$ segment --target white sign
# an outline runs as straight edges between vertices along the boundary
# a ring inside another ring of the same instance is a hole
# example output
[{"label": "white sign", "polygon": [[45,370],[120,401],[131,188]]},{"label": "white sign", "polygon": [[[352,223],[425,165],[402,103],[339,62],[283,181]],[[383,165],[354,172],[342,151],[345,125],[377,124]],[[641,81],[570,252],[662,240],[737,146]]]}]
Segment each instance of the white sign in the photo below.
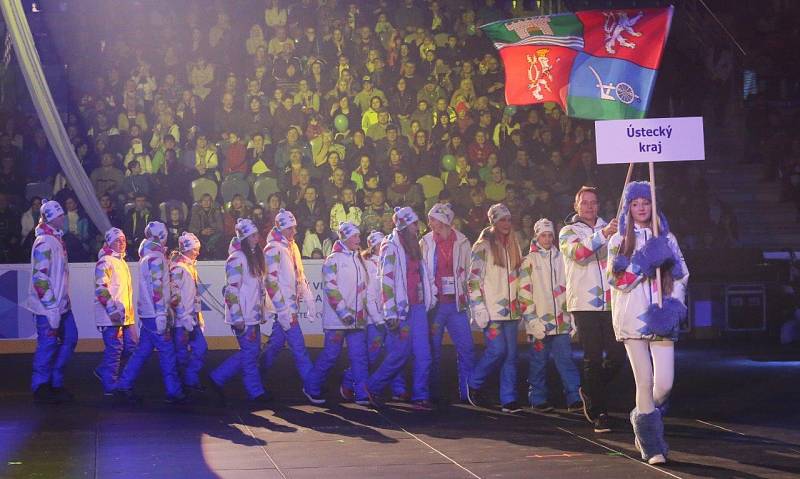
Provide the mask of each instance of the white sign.
[{"label": "white sign", "polygon": [[696,161],[705,159],[703,125],[703,117],[683,117],[681,118],[661,118],[630,120],[605,120],[595,121],[597,164],[636,163],[680,161]]}]

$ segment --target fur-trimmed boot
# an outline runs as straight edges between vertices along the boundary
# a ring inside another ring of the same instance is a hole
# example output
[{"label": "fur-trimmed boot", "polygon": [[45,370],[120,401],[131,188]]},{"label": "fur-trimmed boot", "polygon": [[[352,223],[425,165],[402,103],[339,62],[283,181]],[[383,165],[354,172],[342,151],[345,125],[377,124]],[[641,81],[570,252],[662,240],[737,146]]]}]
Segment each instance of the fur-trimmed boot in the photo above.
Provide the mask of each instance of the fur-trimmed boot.
[{"label": "fur-trimmed boot", "polygon": [[631,411],[630,418],[634,431],[637,448],[640,452],[643,460],[651,464],[658,464],[666,462],[668,451],[663,432],[663,423],[660,411],[656,408],[653,412],[646,414],[641,414],[635,409]]}]

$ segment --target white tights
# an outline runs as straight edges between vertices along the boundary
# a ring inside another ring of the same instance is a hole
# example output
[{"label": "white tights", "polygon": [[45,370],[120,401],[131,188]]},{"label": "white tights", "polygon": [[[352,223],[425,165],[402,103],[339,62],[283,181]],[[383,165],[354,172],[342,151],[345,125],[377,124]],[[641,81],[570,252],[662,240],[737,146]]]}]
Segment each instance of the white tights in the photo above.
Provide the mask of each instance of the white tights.
[{"label": "white tights", "polygon": [[674,376],[674,342],[667,341],[625,340],[624,343],[633,372],[636,385],[636,409],[643,414],[648,414],[667,400],[673,384]]}]

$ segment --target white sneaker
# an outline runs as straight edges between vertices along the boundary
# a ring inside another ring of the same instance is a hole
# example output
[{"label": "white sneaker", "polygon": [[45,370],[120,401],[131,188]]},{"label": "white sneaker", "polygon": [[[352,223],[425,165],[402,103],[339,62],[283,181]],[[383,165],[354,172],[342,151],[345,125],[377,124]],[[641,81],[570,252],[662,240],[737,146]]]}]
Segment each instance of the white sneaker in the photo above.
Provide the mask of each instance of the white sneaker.
[{"label": "white sneaker", "polygon": [[657,454],[649,459],[647,462],[651,465],[663,464],[667,462],[665,457],[661,454]]}]

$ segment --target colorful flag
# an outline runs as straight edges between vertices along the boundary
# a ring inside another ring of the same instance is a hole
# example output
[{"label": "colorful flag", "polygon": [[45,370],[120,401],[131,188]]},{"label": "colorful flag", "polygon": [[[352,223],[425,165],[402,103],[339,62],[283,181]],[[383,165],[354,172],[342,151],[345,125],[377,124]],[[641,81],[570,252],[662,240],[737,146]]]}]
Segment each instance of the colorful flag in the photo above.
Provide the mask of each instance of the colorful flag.
[{"label": "colorful flag", "polygon": [[663,8],[581,11],[573,14],[564,14],[497,21],[480,27],[499,51],[504,64],[506,102],[510,105],[524,105],[551,101],[558,103],[569,116],[591,119],[612,119],[643,118],[647,111],[666,39],[669,31],[673,7]]}]

